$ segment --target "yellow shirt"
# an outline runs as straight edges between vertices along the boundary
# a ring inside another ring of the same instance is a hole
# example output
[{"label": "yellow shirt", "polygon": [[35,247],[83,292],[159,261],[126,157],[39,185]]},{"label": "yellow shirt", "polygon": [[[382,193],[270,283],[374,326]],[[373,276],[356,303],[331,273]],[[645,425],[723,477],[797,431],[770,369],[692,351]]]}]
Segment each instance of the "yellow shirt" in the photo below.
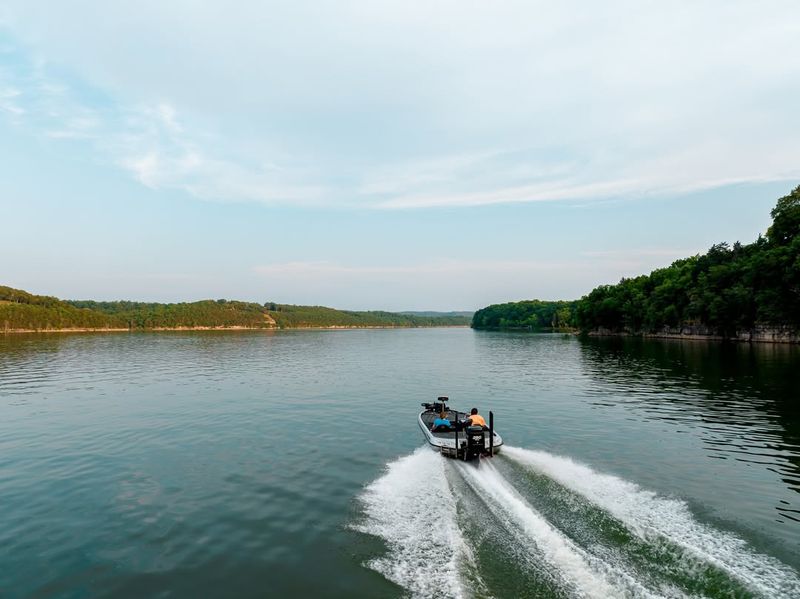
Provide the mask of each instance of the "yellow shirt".
[{"label": "yellow shirt", "polygon": [[475,414],[476,415],[470,415],[469,418],[471,420],[471,424],[474,426],[483,426],[483,427],[487,426],[487,425],[483,417],[479,415]]}]

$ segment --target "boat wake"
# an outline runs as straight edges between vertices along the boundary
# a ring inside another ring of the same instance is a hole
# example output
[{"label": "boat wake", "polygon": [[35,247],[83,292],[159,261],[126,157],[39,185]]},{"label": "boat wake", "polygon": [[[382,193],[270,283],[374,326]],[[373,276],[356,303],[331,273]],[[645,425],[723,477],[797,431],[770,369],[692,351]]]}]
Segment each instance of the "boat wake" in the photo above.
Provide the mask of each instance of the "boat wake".
[{"label": "boat wake", "polygon": [[709,527],[697,521],[683,501],[661,497],[615,476],[598,473],[586,466],[564,457],[557,456],[541,451],[507,447],[507,455],[520,464],[557,482],[574,491],[622,522],[630,531],[644,542],[667,548],[671,545],[681,549],[684,567],[691,564],[695,573],[700,573],[708,565],[716,567],[742,583],[751,592],[768,597],[800,597],[800,582],[795,571],[777,560],[751,551],[745,541],[732,534]]},{"label": "boat wake", "polygon": [[361,497],[366,519],[355,529],[384,538],[390,551],[386,556],[371,560],[368,565],[407,590],[415,597],[425,598],[469,596],[463,585],[464,578],[461,573],[473,564],[470,551],[459,528],[456,517],[456,497],[452,492],[447,477],[445,460],[424,446],[408,456],[403,457],[388,465],[386,473],[367,487]]},{"label": "boat wake", "polygon": [[571,459],[540,451],[506,447],[502,456],[476,464],[447,460],[424,447],[389,464],[385,473],[362,492],[363,517],[356,530],[382,538],[388,551],[366,564],[406,590],[412,597],[569,597],[800,597],[800,579],[796,571],[774,558],[754,551],[742,538],[698,521],[683,501],[659,496],[617,476],[600,473]]}]

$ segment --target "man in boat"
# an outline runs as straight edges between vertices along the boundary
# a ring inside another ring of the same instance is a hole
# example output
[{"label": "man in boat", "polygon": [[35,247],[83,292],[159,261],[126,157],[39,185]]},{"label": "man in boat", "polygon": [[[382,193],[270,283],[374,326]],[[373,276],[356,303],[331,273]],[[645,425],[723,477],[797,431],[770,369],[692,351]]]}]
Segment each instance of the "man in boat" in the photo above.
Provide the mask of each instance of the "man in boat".
[{"label": "man in boat", "polygon": [[452,425],[447,417],[446,412],[442,411],[436,419],[435,419],[431,429],[433,433],[438,430],[450,430]]},{"label": "man in boat", "polygon": [[472,408],[469,417],[467,418],[467,422],[469,426],[480,426],[486,429],[487,425],[484,418],[478,414],[477,408]]}]

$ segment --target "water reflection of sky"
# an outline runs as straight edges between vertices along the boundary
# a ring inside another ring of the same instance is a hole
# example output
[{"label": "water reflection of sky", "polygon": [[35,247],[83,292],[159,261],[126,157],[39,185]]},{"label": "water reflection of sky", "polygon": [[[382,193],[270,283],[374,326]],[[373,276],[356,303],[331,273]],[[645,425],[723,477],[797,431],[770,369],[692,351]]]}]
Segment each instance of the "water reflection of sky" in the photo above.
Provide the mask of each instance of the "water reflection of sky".
[{"label": "water reflection of sky", "polygon": [[[641,417],[672,422],[676,432],[684,430],[698,433],[709,458],[736,461],[760,467],[777,475],[789,490],[800,492],[800,449],[797,406],[793,404],[798,394],[800,379],[797,348],[782,346],[721,345],[701,342],[622,340],[593,340],[583,342],[581,353],[585,370],[597,384],[589,389],[595,405],[609,405],[609,396],[613,396],[616,403],[624,403]],[[777,522],[800,521],[800,509],[785,498],[778,498],[775,506]]]},{"label": "water reflection of sky", "polygon": [[[6,467],[0,478],[8,519],[19,524],[0,531],[0,541],[30,538],[46,543],[36,527],[46,520],[90,551],[107,551],[123,538],[127,553],[109,557],[145,571],[157,563],[165,541],[185,563],[210,563],[222,554],[229,557],[244,547],[257,547],[270,565],[283,568],[286,585],[341,537],[341,527],[361,486],[378,476],[387,461],[416,450],[423,442],[415,422],[420,402],[450,394],[453,408],[493,410],[506,444],[564,455],[663,495],[686,500],[697,517],[747,539],[754,548],[799,569],[800,429],[797,405],[799,348],[610,339],[581,341],[571,336],[480,332],[463,329],[366,331],[286,331],[267,333],[0,336],[0,451]],[[365,584],[359,563],[343,558],[329,562],[331,568]],[[66,543],[50,562],[72,572],[74,553]],[[35,580],[25,572],[36,561],[20,549],[17,580]],[[216,540],[181,553],[188,540],[208,536]]]},{"label": "water reflection of sky", "polygon": [[571,336],[481,332],[475,334],[479,367],[475,378],[498,416],[499,430],[510,445],[542,449],[581,460],[602,471],[611,472],[664,495],[684,498],[701,517],[734,529],[761,550],[773,552],[796,567],[800,562],[797,537],[800,526],[800,449],[797,406],[800,348],[631,339],[577,339]]}]

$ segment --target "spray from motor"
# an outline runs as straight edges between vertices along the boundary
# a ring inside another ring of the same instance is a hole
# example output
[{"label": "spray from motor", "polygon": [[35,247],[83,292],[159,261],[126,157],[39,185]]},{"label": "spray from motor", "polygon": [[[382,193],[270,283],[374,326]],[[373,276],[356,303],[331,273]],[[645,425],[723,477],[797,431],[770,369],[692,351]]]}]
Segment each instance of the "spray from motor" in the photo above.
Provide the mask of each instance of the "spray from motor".
[{"label": "spray from motor", "polygon": [[711,564],[743,583],[752,591],[767,597],[800,597],[800,577],[792,568],[771,557],[757,553],[750,548],[745,541],[728,532],[718,530],[698,522],[693,516],[685,502],[659,496],[654,492],[642,489],[638,485],[615,476],[596,472],[592,468],[566,457],[515,447],[505,447],[505,455],[521,465],[547,477],[579,494],[620,521],[633,533],[646,542],[663,541],[679,546],[691,557],[702,563]]},{"label": "spray from motor", "polygon": [[409,591],[413,597],[423,598],[456,597],[468,597],[463,582],[462,571],[473,566],[470,550],[459,528],[456,518],[456,498],[447,481],[444,460],[424,446],[413,453],[389,464],[384,474],[365,488],[360,498],[364,508],[365,520],[354,527],[359,531],[380,537],[386,542],[388,554],[370,561],[367,565]]},{"label": "spray from motor", "polygon": [[[698,522],[682,501],[664,498],[620,478],[598,472],[570,459],[539,451],[505,447],[506,461],[481,460],[470,463],[447,460],[424,447],[389,464],[384,474],[365,488],[361,498],[365,516],[355,529],[384,539],[388,552],[366,564],[407,590],[414,598],[471,597],[476,583],[483,586],[477,553],[481,550],[480,542],[464,531],[464,523],[487,513],[491,518],[481,519],[512,547],[513,562],[520,567],[518,577],[537,570],[554,582],[554,593],[589,597],[684,597],[701,591],[683,590],[683,584],[662,576],[665,569],[632,561],[625,546],[616,546],[600,533],[581,540],[548,519],[540,508],[550,499],[514,476],[527,469],[589,505],[605,517],[586,519],[586,528],[615,524],[627,529],[641,547],[647,547],[657,557],[665,546],[674,547],[686,557],[675,564],[684,580],[699,580],[710,566],[731,582],[724,585],[748,594],[767,597],[800,597],[800,578],[794,570],[774,558],[757,553],[735,535]],[[480,594],[492,595],[490,587]]]}]

